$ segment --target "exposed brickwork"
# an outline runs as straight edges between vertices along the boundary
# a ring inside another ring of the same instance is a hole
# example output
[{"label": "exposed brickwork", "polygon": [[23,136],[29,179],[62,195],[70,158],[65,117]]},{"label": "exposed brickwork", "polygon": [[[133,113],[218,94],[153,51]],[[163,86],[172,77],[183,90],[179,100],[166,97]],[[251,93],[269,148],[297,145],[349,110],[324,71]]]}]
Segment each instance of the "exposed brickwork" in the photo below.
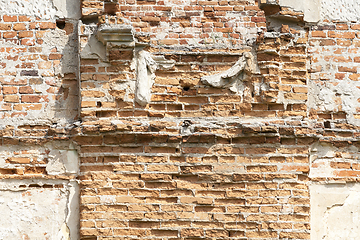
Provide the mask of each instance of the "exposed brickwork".
[{"label": "exposed brickwork", "polygon": [[[43,180],[49,182],[20,185],[32,188],[63,188],[74,179],[80,183],[80,240],[124,239],[310,239],[310,185],[316,183],[343,182],[359,182],[360,172],[358,157],[360,128],[358,71],[359,24],[324,19],[318,24],[304,22],[304,13],[270,0],[266,1],[117,1],[83,0],[81,8],[82,16],[80,20],[8,14],[0,16],[0,74],[1,92],[0,119],[3,123],[0,132],[0,179],[14,180]],[[144,50],[155,56],[174,61],[171,68],[157,68],[154,73],[149,104],[139,105],[136,100],[138,85],[139,50]],[[233,67],[246,53],[254,56],[255,71],[243,71],[239,77],[237,92],[229,87],[216,88],[203,82],[202,77],[225,72]],[[130,27],[135,41],[100,42],[101,29],[104,25],[115,31],[122,26]],[[72,160],[57,168],[59,159]],[[69,167],[79,157],[79,166]]]},{"label": "exposed brickwork", "polygon": [[[296,122],[258,126],[245,125],[241,126],[235,122],[226,122],[203,128],[199,123],[193,122],[194,132],[190,135],[184,136],[166,133],[181,131],[181,122],[176,123],[153,121],[148,124],[133,121],[114,126],[101,134],[94,135],[91,140],[87,137],[77,138],[78,143],[82,145],[81,172],[82,236],[109,236],[124,237],[130,235],[141,237],[163,236],[189,238],[195,237],[216,238],[281,238],[285,235],[305,239],[309,238],[309,196],[306,184],[308,180],[306,176],[309,170],[308,147],[314,140],[296,133],[299,127]],[[280,137],[279,132],[288,131]],[[84,130],[92,127],[88,125]]]},{"label": "exposed brickwork", "polygon": [[102,1],[94,1],[82,1],[82,13],[84,17],[90,17],[93,15],[106,15],[102,19],[108,18],[110,23],[119,23],[118,17],[123,17],[130,20],[133,26],[137,32],[148,33],[153,46],[174,45],[208,46],[216,43],[227,45],[238,46],[246,44],[246,40],[256,37],[258,30],[266,27],[266,20],[264,14],[254,2],[246,0],[238,1],[190,1],[186,2],[176,1],[120,1],[111,3]]},{"label": "exposed brickwork", "polygon": [[[66,104],[67,98],[77,97],[77,91],[76,72],[59,72],[62,58],[62,53],[55,47],[49,49],[49,36],[56,28],[56,22],[37,19],[25,16],[13,16],[3,15],[1,17],[0,30],[3,43],[0,48],[0,52],[2,59],[0,66],[0,79],[2,87],[1,106],[0,118],[24,118],[33,119],[42,112],[57,108],[55,105],[61,103]],[[77,109],[77,103],[74,106],[68,105],[66,111],[70,112]]]},{"label": "exposed brickwork", "polygon": [[[303,134],[301,121],[285,120],[290,117],[296,117],[300,120],[306,118],[307,78],[306,36],[305,31],[289,31],[273,37],[257,35],[257,60],[261,71],[245,81],[243,94],[235,94],[227,89],[218,89],[204,85],[199,78],[213,72],[220,72],[229,69],[248,48],[241,48],[226,52],[221,49],[209,50],[196,49],[191,53],[164,47],[154,40],[150,42],[154,47],[147,49],[155,54],[166,53],[165,58],[175,60],[175,67],[166,71],[157,71],[150,104],[144,108],[134,102],[134,94],[128,86],[118,90],[112,90],[113,85],[118,81],[136,81],[136,72],[129,67],[134,54],[131,49],[115,50],[109,53],[110,65],[99,60],[81,60],[81,72],[82,117],[89,121],[83,124],[82,135],[75,140],[81,147],[81,235],[85,238],[92,236],[122,238],[131,235],[141,238],[164,237],[179,238],[288,238],[309,239],[309,195],[307,187],[309,167],[309,145],[316,140]],[[240,11],[249,10],[261,17],[248,18],[250,28],[255,28],[257,23],[266,21],[264,15],[256,5],[247,5]],[[239,117],[244,119],[259,118],[274,118],[263,125],[255,125],[238,122]],[[145,27],[136,30],[144,33],[150,29],[156,33],[160,27],[156,24],[148,24],[145,17],[139,19]],[[178,45],[181,41],[181,36],[168,34],[165,45]],[[117,23],[116,17],[102,18],[102,22]],[[135,8],[129,6],[125,9],[145,10],[145,5]],[[220,123],[215,119],[225,117],[234,121],[224,120]],[[121,12],[125,17],[129,14],[126,10]],[[200,11],[210,8],[199,6]],[[146,6],[148,11],[156,6]],[[150,35],[150,40],[157,37]],[[95,134],[90,139],[88,134]],[[211,119],[207,124],[205,118]],[[121,122],[110,122],[117,119]],[[141,25],[136,22],[133,26]]]}]

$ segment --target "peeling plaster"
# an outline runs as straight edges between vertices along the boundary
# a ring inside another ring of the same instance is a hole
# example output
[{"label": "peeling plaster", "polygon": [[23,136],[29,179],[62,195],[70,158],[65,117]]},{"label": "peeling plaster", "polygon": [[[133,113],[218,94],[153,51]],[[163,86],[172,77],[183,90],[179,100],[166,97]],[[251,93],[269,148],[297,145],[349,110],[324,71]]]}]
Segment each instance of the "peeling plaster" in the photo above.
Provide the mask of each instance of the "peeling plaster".
[{"label": "peeling plaster", "polygon": [[321,0],[321,17],[323,20],[326,19],[332,20],[347,21],[358,21],[360,18],[359,12],[360,6],[360,2],[357,0]]},{"label": "peeling plaster", "polygon": [[[79,188],[77,180],[36,179],[4,179],[0,181],[0,206],[2,217],[0,220],[0,239],[26,239],[69,240],[79,240]],[[62,186],[59,188],[53,188],[50,186]],[[46,189],[41,187],[46,185]],[[38,186],[36,189],[32,186]]]},{"label": "peeling plaster", "polygon": [[[356,146],[351,146],[345,149],[339,149],[333,146],[332,144],[324,142],[317,142],[311,146],[310,155],[310,162],[311,166],[309,176],[311,178],[322,178],[333,177],[334,173],[337,169],[331,168],[330,162],[336,159],[339,161],[345,161],[350,162],[355,161],[360,158],[359,150]],[[343,153],[340,155],[336,154],[341,151]]]},{"label": "peeling plaster", "polygon": [[143,50],[137,53],[137,71],[136,94],[136,102],[143,106],[150,102],[151,96],[151,91],[152,87],[155,77],[155,71],[159,68],[164,69],[168,69],[172,68],[175,64],[175,60],[167,60],[162,56],[153,56],[148,52]]},{"label": "peeling plaster", "polygon": [[[43,53],[49,54],[56,49],[62,56],[62,60],[58,61],[59,65],[54,63],[52,68],[48,69],[38,69],[40,77],[45,71],[45,75],[49,73],[49,76],[43,76],[41,84],[32,85],[33,91],[46,97],[39,102],[43,104],[48,98],[49,102],[44,104],[41,110],[36,110],[28,111],[26,116],[19,116],[15,121],[11,118],[4,118],[0,120],[3,125],[21,125],[33,121],[39,123],[42,121],[55,122],[58,124],[65,124],[73,121],[78,115],[78,89],[76,79],[71,82],[62,81],[62,77],[68,73],[77,75],[78,69],[78,64],[79,62],[77,54],[73,54],[78,52],[77,35],[76,30],[71,34],[67,35],[65,30],[55,28],[54,30],[44,31],[42,49]],[[21,78],[20,74],[21,74],[17,67],[20,61],[7,61],[7,71],[12,71],[17,72],[17,77]],[[13,43],[12,42],[0,42],[1,47],[12,47]],[[49,88],[57,86],[60,90],[49,95]],[[75,30],[77,27],[77,22],[69,19],[68,24],[72,24]],[[5,76],[3,81],[12,81],[15,76]],[[16,56],[26,56],[26,54],[19,54],[14,51],[11,55]],[[6,58],[5,52],[0,52],[0,58]],[[43,60],[40,58],[34,62],[37,64]],[[67,92],[67,94],[63,94],[62,90]]]},{"label": "peeling plaster", "polygon": [[65,240],[70,239],[69,233],[66,229],[67,202],[68,192],[60,189],[27,189],[29,190],[15,192],[11,191],[1,191],[0,206],[2,216],[0,219],[0,239],[54,239]]},{"label": "peeling plaster", "polygon": [[358,204],[360,196],[360,184],[355,183],[353,184],[328,184],[326,185],[314,184],[310,186],[311,217],[311,240],[317,240],[321,239],[326,240],[338,240],[342,239],[353,240],[357,239],[360,235],[360,205]]},{"label": "peeling plaster", "polygon": [[52,175],[76,175],[79,170],[79,161],[78,154],[75,148],[72,143],[68,142],[59,142],[55,143],[51,142],[41,146],[27,146],[27,152],[21,155],[13,153],[19,152],[23,150],[23,146],[0,146],[0,167],[4,167],[2,168],[17,166],[13,163],[7,163],[6,160],[12,157],[23,157],[31,159],[35,163],[43,162],[46,164],[46,168],[47,174]]},{"label": "peeling plaster", "polygon": [[316,109],[317,111],[334,112],[343,111],[347,113],[347,118],[350,123],[359,126],[360,124],[360,120],[354,118],[353,114],[357,114],[357,109],[360,108],[360,104],[357,100],[360,95],[360,83],[355,81],[345,80],[335,84],[331,83],[321,83],[309,82],[308,105],[309,109]]},{"label": "peeling plaster", "polygon": [[39,17],[43,19],[50,19],[55,17],[62,18],[72,18],[77,19],[81,17],[80,4],[80,0],[0,0],[0,13],[3,14],[15,15],[17,14],[22,15],[26,15]]},{"label": "peeling plaster", "polygon": [[304,21],[307,22],[314,23],[319,21],[320,19],[320,14],[321,0],[304,0],[300,1],[288,0],[280,0],[280,6],[287,6],[294,9],[295,11],[299,11],[304,13]]},{"label": "peeling plaster", "polygon": [[[46,32],[42,38],[44,42],[42,46],[44,52],[51,52],[52,49],[55,48],[63,54],[59,67],[55,69],[55,75],[60,74],[70,73],[74,73],[77,71],[78,63],[78,55],[73,53],[78,52],[77,47],[77,34],[71,34],[67,35],[65,30],[62,30],[57,28],[53,30]],[[77,23],[73,21],[74,29],[78,28],[77,27]],[[75,29],[73,33],[76,33]]]},{"label": "peeling plaster", "polygon": [[243,87],[241,83],[245,78],[248,74],[255,73],[256,69],[256,65],[255,63],[254,56],[250,53],[246,53],[228,70],[214,75],[206,76],[202,77],[201,80],[203,83],[217,88],[229,88],[232,92],[239,93],[243,91]]},{"label": "peeling plaster", "polygon": [[78,155],[76,150],[51,150],[49,154],[49,162],[46,168],[46,170],[49,175],[70,174],[76,174],[78,171],[79,166],[78,165]]}]

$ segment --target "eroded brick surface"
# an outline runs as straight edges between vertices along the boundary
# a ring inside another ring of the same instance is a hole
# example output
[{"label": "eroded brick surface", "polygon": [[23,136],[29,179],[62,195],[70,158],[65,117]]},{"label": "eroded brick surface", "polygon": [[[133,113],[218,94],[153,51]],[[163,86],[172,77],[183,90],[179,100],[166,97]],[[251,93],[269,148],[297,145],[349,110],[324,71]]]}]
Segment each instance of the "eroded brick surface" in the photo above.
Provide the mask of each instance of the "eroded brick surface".
[{"label": "eroded brick surface", "polygon": [[[314,204],[322,211],[318,198],[310,200],[310,190],[332,193],[316,184],[347,183],[344,194],[351,192],[344,202],[346,211],[351,212],[355,188],[360,177],[358,149],[359,128],[358,73],[359,23],[354,15],[349,15],[350,20],[331,11],[338,4],[315,1],[319,22],[309,21],[309,11],[296,4],[286,4],[282,1],[263,0],[227,1],[114,1],[86,0],[61,6],[56,2],[41,0],[47,11],[42,12],[27,2],[14,11],[11,3],[0,10],[0,108],[0,190],[11,196],[18,190],[43,196],[47,190],[55,202],[57,195],[65,214],[52,224],[60,235],[49,237],[83,240],[122,239],[309,239],[318,236],[327,240],[330,235],[312,219],[328,215],[318,212],[310,217],[310,210]],[[202,77],[223,75],[217,79],[233,81],[215,88]],[[0,237],[26,238],[38,236],[26,231],[13,235],[0,228]],[[138,90],[148,86],[148,102],[138,102]],[[331,209],[331,216],[336,215],[339,209]],[[350,0],[345,6],[352,13]],[[139,76],[147,77],[148,82],[139,80]],[[333,222],[326,220],[327,226],[334,226]],[[339,225],[336,232],[346,231]],[[78,207],[81,219],[76,218]],[[330,201],[326,206],[334,207]]]}]

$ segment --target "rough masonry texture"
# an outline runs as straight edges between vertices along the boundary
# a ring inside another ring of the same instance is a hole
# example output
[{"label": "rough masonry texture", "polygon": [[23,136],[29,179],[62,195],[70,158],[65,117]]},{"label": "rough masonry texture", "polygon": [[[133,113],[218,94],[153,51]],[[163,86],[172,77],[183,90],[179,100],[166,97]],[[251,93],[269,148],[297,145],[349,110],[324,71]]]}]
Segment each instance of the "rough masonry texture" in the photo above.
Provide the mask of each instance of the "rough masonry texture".
[{"label": "rough masonry texture", "polygon": [[235,239],[358,239],[360,232],[359,216],[360,176],[360,24],[359,3],[355,0],[319,0],[313,1],[263,0],[0,0],[0,170],[0,239],[99,240],[161,239],[166,240]]}]

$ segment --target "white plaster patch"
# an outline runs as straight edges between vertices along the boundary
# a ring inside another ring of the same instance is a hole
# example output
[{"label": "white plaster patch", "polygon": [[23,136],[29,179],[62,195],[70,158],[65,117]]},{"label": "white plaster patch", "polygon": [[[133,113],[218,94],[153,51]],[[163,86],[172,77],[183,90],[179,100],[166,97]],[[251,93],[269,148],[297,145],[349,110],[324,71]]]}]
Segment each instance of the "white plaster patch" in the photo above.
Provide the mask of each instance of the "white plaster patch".
[{"label": "white plaster patch", "polygon": [[58,189],[31,189],[24,191],[0,191],[0,207],[2,216],[0,219],[0,239],[53,239],[62,240],[69,239],[69,231],[65,223],[67,214],[67,203],[68,193]]},{"label": "white plaster patch", "polygon": [[48,157],[49,161],[48,166],[47,164],[46,170],[49,175],[68,174],[76,174],[78,170],[78,155],[76,151],[74,150],[51,150]]},{"label": "white plaster patch", "polygon": [[80,0],[0,0],[0,14],[17,15],[21,15],[34,16],[39,17],[43,19],[50,19],[55,17],[64,18],[80,18]]},{"label": "white plaster patch", "polygon": [[[311,166],[309,176],[311,178],[320,178],[333,177],[337,169],[331,167],[330,162],[337,161],[343,162],[344,161],[349,162],[353,162],[360,158],[359,150],[354,146],[349,147],[345,149],[339,149],[333,146],[329,143],[322,142],[318,142],[313,144],[311,148],[310,155],[310,162]],[[341,150],[341,155],[335,154]]]},{"label": "white plaster patch", "polygon": [[343,185],[339,184],[315,185],[310,186],[311,219],[311,240],[354,240],[359,238],[360,234],[360,206],[359,202],[360,194],[360,184],[356,183]]},{"label": "white plaster patch", "polygon": [[359,13],[360,5],[360,1],[356,0],[321,0],[321,17],[324,21],[326,19],[330,20],[351,21],[358,21],[360,16]]},{"label": "white plaster patch", "polygon": [[53,142],[48,143],[43,146],[28,146],[26,151],[23,151],[23,146],[0,146],[0,167],[13,167],[18,165],[16,164],[24,164],[26,163],[7,163],[6,160],[13,158],[16,160],[16,158],[26,158],[30,160],[27,164],[39,164],[39,162],[45,162],[42,164],[46,164],[46,168],[47,174],[52,175],[57,175],[61,174],[68,175],[77,175],[79,168],[79,161],[78,154],[75,148],[72,143],[66,141],[62,142],[58,142],[54,144]]},{"label": "white plaster patch", "polygon": [[305,0],[301,1],[287,0],[280,0],[280,5],[289,7],[293,9],[304,13],[304,21],[307,22],[313,23],[317,22],[321,20],[329,20],[352,21],[358,21],[359,19],[358,9],[360,8],[360,2],[357,0]]},{"label": "white plaster patch", "polygon": [[315,109],[318,111],[334,112],[343,111],[347,113],[347,117],[350,124],[360,125],[360,121],[354,118],[353,114],[356,114],[360,104],[357,100],[360,95],[360,83],[353,81],[349,80],[345,80],[336,84],[326,83],[317,83],[311,82],[309,88],[309,95],[308,104],[309,108]]},{"label": "white plaster patch", "polygon": [[[44,52],[51,52],[52,49],[56,48],[58,52],[59,52],[63,55],[62,60],[59,66],[54,69],[56,75],[60,73],[62,74],[67,73],[74,73],[77,71],[78,59],[77,53],[77,49],[76,34],[66,35],[66,32],[57,28],[53,30],[46,32],[43,38],[42,38],[44,42],[42,46]],[[77,26],[73,23],[75,28]]]},{"label": "white plaster patch", "polygon": [[280,6],[287,6],[294,9],[295,11],[299,11],[304,13],[304,21],[309,22],[318,22],[320,19],[320,0],[304,0],[300,1],[290,0],[280,0]]}]

